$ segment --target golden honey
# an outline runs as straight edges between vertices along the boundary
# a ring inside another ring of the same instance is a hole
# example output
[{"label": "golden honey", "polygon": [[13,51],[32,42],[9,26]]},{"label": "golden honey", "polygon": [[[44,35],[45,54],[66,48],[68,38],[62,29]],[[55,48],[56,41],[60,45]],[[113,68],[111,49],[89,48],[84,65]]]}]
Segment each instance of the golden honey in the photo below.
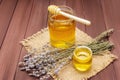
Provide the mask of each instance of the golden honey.
[{"label": "golden honey", "polygon": [[50,40],[51,45],[58,48],[67,48],[71,46],[75,43],[75,21],[66,17],[63,16],[59,14],[55,15],[56,14],[51,14],[49,15],[48,24],[49,28]]},{"label": "golden honey", "polygon": [[89,70],[92,64],[92,53],[91,49],[85,46],[81,46],[77,47],[74,51],[73,60],[72,59],[74,67],[79,71],[85,71]]}]

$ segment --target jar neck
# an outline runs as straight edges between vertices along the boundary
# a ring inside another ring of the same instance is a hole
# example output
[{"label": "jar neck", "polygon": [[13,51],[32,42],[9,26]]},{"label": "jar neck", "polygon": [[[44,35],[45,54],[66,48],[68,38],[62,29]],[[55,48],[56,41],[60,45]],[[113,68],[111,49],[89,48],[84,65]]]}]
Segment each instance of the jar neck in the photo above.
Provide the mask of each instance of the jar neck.
[{"label": "jar neck", "polygon": [[[53,14],[49,13],[48,18],[48,20],[58,22],[69,22],[74,20],[63,16],[59,14]],[[60,9],[65,12],[69,14],[75,15],[74,14],[74,13],[72,9],[70,7],[66,6],[59,6]],[[57,17],[58,17],[58,18],[57,19]]]}]

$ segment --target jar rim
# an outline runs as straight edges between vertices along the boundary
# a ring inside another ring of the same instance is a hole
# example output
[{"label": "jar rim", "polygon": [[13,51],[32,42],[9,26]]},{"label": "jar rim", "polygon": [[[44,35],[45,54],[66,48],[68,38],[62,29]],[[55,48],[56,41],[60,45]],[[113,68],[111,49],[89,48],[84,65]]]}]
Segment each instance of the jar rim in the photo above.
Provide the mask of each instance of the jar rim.
[{"label": "jar rim", "polygon": [[[92,51],[89,47],[85,46],[80,46],[76,47],[73,53],[73,58],[75,59],[79,62],[85,61],[85,62],[89,61],[90,58],[92,58]],[[90,51],[89,56],[86,60],[82,60],[79,58],[78,57],[76,54],[76,50],[80,49],[84,49],[82,48],[88,49],[86,50]]]},{"label": "jar rim", "polygon": [[[70,22],[74,20],[70,18],[69,18],[66,20],[58,20],[51,18],[57,15],[60,15],[58,14],[50,14],[49,12],[49,17],[50,21],[61,22]],[[71,14],[75,14],[74,13],[73,9],[69,7],[64,5],[60,5],[59,7],[61,10]],[[52,16],[51,17],[51,15],[52,15]]]}]

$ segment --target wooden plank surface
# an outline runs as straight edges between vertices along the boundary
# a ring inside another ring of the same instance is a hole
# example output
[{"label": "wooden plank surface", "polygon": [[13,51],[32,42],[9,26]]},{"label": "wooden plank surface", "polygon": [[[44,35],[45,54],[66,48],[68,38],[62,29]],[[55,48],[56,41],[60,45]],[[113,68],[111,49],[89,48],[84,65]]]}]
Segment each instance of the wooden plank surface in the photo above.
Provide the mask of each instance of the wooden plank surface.
[{"label": "wooden plank surface", "polygon": [[[115,50],[114,48],[113,53],[119,57],[120,57],[120,48],[119,50],[120,44],[120,36],[119,38],[120,30],[120,26],[119,28],[120,24],[120,21],[119,23],[120,19],[120,15],[118,14],[120,14],[120,10],[118,8],[120,5],[120,0],[109,0],[111,1],[107,0],[105,1],[101,1],[103,9],[103,10],[105,21],[107,28],[114,28],[115,32],[114,33],[110,39],[115,45]],[[120,78],[119,74],[120,76],[119,66],[120,68],[120,60],[118,57],[118,60],[114,63],[114,67],[116,76],[116,79],[114,80],[119,80]]]},{"label": "wooden plank surface", "polygon": [[14,12],[15,6],[16,8],[17,0],[1,0],[0,3],[0,49],[2,44],[2,43],[6,34],[10,21]]},{"label": "wooden plank surface", "polygon": [[[47,17],[48,13],[47,8],[49,4],[62,5],[66,5],[72,8],[75,12],[77,16],[88,19],[88,20],[92,21],[92,25],[88,27],[84,27],[86,26],[78,23],[77,22],[77,27],[78,27],[82,30],[87,33],[91,36],[94,37],[96,36],[103,31],[110,28],[114,28],[116,30],[110,39],[114,44],[115,42],[115,49],[113,50],[113,54],[118,55],[116,56],[120,57],[120,48],[119,50],[120,44],[120,36],[119,38],[120,30],[120,26],[119,28],[120,22],[120,11],[119,9],[120,5],[120,0],[74,0],[0,0],[0,47],[1,48],[0,53],[0,80],[36,80],[35,78],[29,77],[26,73],[19,70],[18,66],[18,62],[22,60],[23,57],[26,53],[25,49],[20,45],[19,46],[19,41],[21,41],[23,39],[28,37],[45,27],[47,27]],[[94,77],[93,77],[89,80],[120,80],[120,71],[119,69],[120,65],[120,61],[119,59],[113,63]]]},{"label": "wooden plank surface", "polygon": [[[46,24],[47,22],[46,18],[47,20],[47,16],[48,10],[47,12],[47,7],[49,3],[49,1],[41,0],[33,0],[33,4],[31,12],[29,21],[27,29],[25,36],[25,38],[35,33],[41,29],[47,26]],[[17,66],[17,71],[15,76],[15,80],[34,80],[35,78],[30,77],[24,72],[20,71],[18,67]],[[23,58],[23,57],[26,53],[24,52],[26,52],[24,48],[23,48],[21,52],[20,59],[19,60],[20,62]],[[42,6],[45,5],[44,7]]]},{"label": "wooden plank surface", "polygon": [[23,39],[26,32],[27,27],[29,19],[29,15],[31,10],[32,4],[32,0],[20,0],[17,5],[16,9],[8,29],[5,39],[1,48],[0,55],[0,70],[1,68],[0,72],[1,70],[0,76],[0,80],[13,80],[14,78],[14,77],[16,70],[17,65],[21,50],[22,47],[19,45],[19,41]]},{"label": "wooden plank surface", "polygon": [[61,6],[62,5],[66,5],[66,0],[50,0],[50,4],[53,5],[57,5]]},{"label": "wooden plank surface", "polygon": [[2,0],[0,0],[0,5],[2,2]]}]

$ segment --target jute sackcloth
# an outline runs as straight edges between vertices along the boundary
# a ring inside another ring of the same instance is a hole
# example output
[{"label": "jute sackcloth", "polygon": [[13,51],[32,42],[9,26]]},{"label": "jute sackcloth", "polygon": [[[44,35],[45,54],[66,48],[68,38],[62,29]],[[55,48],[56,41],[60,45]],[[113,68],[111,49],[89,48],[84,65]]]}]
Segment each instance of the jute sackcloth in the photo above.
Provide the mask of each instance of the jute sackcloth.
[{"label": "jute sackcloth", "polygon": [[[100,55],[93,55],[92,66],[90,70],[85,72],[80,72],[76,70],[73,66],[71,62],[65,66],[63,67],[61,71],[59,71],[58,76],[59,79],[62,80],[86,80],[91,77],[96,75],[99,72],[105,68],[118,57],[114,56],[116,55],[111,54],[111,52],[107,51],[103,51],[105,52],[100,53]],[[26,39],[25,38],[22,42],[21,40],[21,43],[25,48],[27,51],[28,52],[32,52],[34,50],[39,53],[41,52],[43,46],[47,44],[48,42],[49,44],[49,33],[48,28],[45,28],[43,29],[35,34],[34,34]],[[76,44],[84,44],[89,43],[93,41],[93,38],[92,38],[82,31],[77,28],[76,29]]]}]

